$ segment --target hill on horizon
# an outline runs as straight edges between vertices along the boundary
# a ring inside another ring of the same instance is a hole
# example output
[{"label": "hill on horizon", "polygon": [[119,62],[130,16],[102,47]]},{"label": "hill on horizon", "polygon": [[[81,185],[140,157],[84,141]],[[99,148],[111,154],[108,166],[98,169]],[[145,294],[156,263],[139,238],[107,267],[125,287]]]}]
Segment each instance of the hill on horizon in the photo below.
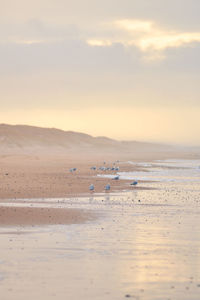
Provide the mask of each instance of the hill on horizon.
[{"label": "hill on horizon", "polygon": [[0,153],[28,153],[49,152],[62,153],[83,151],[86,152],[104,152],[121,151],[125,152],[140,151],[164,151],[169,150],[174,147],[171,146],[153,143],[132,141],[120,141],[106,137],[94,137],[88,134],[77,132],[69,131],[53,128],[47,128],[25,125],[18,125],[0,124]]}]

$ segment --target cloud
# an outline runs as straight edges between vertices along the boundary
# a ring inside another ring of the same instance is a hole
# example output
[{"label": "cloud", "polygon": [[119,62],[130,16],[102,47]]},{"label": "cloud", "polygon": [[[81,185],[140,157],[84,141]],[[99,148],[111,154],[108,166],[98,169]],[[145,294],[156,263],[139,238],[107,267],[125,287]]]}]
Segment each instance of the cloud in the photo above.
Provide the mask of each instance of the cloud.
[{"label": "cloud", "polygon": [[104,46],[111,46],[112,44],[112,42],[108,40],[92,39],[88,39],[87,42],[88,45],[93,46],[103,47]]},{"label": "cloud", "polygon": [[136,20],[132,20],[124,19],[125,20],[120,20],[113,22],[114,25],[128,31],[133,32],[142,32],[146,33],[147,32],[151,32],[152,30],[152,25],[153,23],[149,21]]},{"label": "cloud", "polygon": [[[0,43],[0,55],[1,59],[0,68],[1,90],[1,108],[13,105],[22,106],[26,103],[30,107],[39,105],[55,105],[56,98],[56,105],[77,107],[82,105],[86,106],[101,105],[107,103],[128,105],[139,106],[173,105],[174,102],[185,106],[190,98],[190,105],[199,105],[199,95],[200,91],[199,82],[199,55],[200,43],[192,47],[178,47],[160,48],[156,46],[145,48],[140,47],[142,39],[147,40],[162,33],[165,38],[167,33],[171,35],[176,31],[164,30],[155,22],[141,19],[122,19],[115,21],[101,23],[102,25],[94,26],[86,30],[73,26],[56,26],[34,19],[26,23],[7,30],[9,41],[5,43]],[[150,59],[154,63],[149,63]]]},{"label": "cloud", "polygon": [[200,32],[183,32],[175,30],[166,30],[160,27],[152,21],[129,19],[123,19],[112,22],[112,24],[108,24],[109,30],[111,25],[113,31],[113,35],[110,35],[110,39],[97,38],[87,40],[87,43],[91,46],[110,46],[114,43],[121,43],[125,47],[130,48],[133,46],[137,47],[143,54],[144,52],[143,58],[151,59],[156,60],[165,58],[165,50],[172,48],[178,48],[187,46],[191,46],[192,44],[200,42]]},{"label": "cloud", "polygon": [[70,24],[57,25],[55,24],[47,23],[39,19],[33,18],[23,23],[19,23],[1,24],[0,33],[0,42],[5,44],[8,43],[22,44],[26,45],[52,43],[54,44],[70,40],[83,41],[91,47],[110,47],[115,44],[120,44],[125,48],[133,52],[136,47],[141,54],[142,59],[147,61],[151,60],[155,61],[162,60],[166,57],[166,50],[191,46],[200,42],[200,31],[191,31],[170,29],[162,27],[155,21],[144,19],[118,19],[105,22],[103,21],[89,26],[81,24],[81,26]]}]

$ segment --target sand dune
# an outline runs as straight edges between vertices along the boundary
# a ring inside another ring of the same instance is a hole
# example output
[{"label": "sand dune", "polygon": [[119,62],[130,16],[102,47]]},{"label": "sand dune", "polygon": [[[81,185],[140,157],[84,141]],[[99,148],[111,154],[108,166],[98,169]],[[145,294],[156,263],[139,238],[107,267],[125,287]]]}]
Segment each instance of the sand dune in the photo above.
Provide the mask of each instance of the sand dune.
[{"label": "sand dune", "polygon": [[172,147],[164,145],[131,141],[119,141],[105,137],[94,137],[87,134],[69,131],[65,131],[53,128],[44,128],[22,125],[14,125],[0,124],[0,153],[39,153],[43,152],[54,153],[60,153],[65,152],[72,153],[81,151],[88,152],[110,152],[117,151],[126,153],[136,151],[164,151],[172,149]]},{"label": "sand dune", "polygon": [[[120,171],[132,171],[135,167],[125,162],[130,161],[150,161],[159,159],[174,158],[197,158],[199,153],[164,145],[129,141],[118,141],[104,137],[93,137],[89,135],[81,133],[60,130],[52,128],[42,128],[30,126],[19,125],[15,126],[3,124],[0,127],[0,176],[1,180],[0,199],[17,198],[63,197],[88,193],[88,187],[92,182],[95,186],[95,192],[103,192],[108,180],[105,178],[100,178],[96,176],[100,171],[93,171],[89,168],[94,165],[100,167],[105,160],[107,166],[112,166],[113,162],[120,160]],[[111,191],[122,190],[130,188],[130,183],[125,181],[112,182],[112,186]],[[74,175],[69,172],[69,169],[77,166],[77,171]]]}]

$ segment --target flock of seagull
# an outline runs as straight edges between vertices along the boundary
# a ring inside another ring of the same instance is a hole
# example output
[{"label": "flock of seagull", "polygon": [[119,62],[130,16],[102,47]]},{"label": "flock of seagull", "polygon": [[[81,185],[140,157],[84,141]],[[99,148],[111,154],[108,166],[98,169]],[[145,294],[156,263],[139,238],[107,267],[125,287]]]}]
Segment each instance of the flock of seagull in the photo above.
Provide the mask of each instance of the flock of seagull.
[{"label": "flock of seagull", "polygon": [[[102,166],[98,168],[99,170],[104,171],[118,171],[121,169],[118,167],[114,167],[116,166],[110,167],[108,167]],[[111,186],[109,183],[104,187],[105,191],[109,191],[111,187]],[[94,184],[90,184],[89,189],[91,192],[95,190],[95,188]],[[113,177],[112,180],[118,180],[120,179],[120,175],[117,175]],[[134,181],[129,185],[133,186],[136,186],[138,183],[138,181],[134,180],[136,181]],[[78,168],[70,168],[70,170],[68,170],[72,173],[78,170],[76,169]],[[97,169],[97,167],[95,166],[93,166],[89,169],[96,171]],[[104,161],[104,165],[106,164]],[[115,165],[115,164],[116,163],[112,164]]]}]

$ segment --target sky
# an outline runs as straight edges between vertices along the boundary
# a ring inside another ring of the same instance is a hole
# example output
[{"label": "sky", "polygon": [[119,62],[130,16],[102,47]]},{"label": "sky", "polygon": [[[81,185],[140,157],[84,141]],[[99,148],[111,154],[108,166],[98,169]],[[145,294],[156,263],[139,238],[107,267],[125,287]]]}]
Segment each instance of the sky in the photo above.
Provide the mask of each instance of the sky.
[{"label": "sky", "polygon": [[58,128],[88,133],[95,136],[108,136],[115,139],[151,141],[180,144],[200,145],[199,133],[200,129],[200,27],[199,17],[200,0],[75,0],[71,1],[65,0],[0,0],[0,123],[23,124]]}]

